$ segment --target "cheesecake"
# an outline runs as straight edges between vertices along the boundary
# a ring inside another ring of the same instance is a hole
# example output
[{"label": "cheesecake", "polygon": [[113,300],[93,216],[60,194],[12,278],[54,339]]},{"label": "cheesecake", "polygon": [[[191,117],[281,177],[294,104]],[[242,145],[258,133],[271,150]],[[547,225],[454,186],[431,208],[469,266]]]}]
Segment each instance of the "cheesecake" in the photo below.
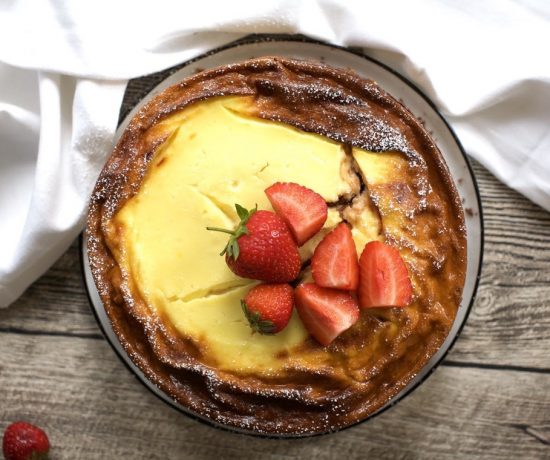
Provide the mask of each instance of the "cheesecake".
[{"label": "cheesecake", "polygon": [[[128,125],[102,171],[92,195],[86,233],[91,271],[112,327],[126,352],[147,378],[193,415],[244,432],[272,435],[310,435],[338,430],[367,418],[401,391],[437,351],[449,332],[460,304],[466,266],[466,236],[461,202],[442,155],[422,124],[407,108],[372,81],[320,63],[272,57],[246,61],[198,73],[163,91],[142,107]],[[294,284],[311,280],[310,262],[316,247],[326,234],[345,221],[349,226],[358,254],[371,241],[379,241],[397,248],[408,269],[414,296],[406,308],[363,308],[359,320],[326,347],[311,337],[295,310],[283,331],[270,335],[254,334],[243,314],[240,302],[259,281],[236,276],[219,255],[227,240],[223,234],[207,231],[206,226],[233,228],[240,221],[234,203],[250,208],[273,210],[264,190],[277,182],[301,184],[322,196],[329,209],[322,229],[299,249],[303,269]]]}]

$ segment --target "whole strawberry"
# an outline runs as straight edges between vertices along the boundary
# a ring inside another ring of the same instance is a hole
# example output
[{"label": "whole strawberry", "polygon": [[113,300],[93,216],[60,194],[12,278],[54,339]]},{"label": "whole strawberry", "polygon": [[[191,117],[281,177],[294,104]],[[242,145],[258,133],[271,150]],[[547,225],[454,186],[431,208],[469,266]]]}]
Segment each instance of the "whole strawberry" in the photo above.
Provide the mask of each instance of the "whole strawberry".
[{"label": "whole strawberry", "polygon": [[294,297],[293,288],[288,284],[261,284],[252,288],[241,303],[243,311],[253,331],[263,334],[274,334],[279,332],[287,326],[291,316],[294,303]]},{"label": "whole strawberry", "polygon": [[235,230],[229,230],[212,227],[207,227],[208,230],[225,232],[231,235],[226,246],[220,255],[225,255],[227,264],[232,271],[239,276],[274,283],[283,283],[293,281],[298,275],[301,268],[301,261],[297,246],[288,228],[283,219],[273,212],[255,209],[247,210],[236,203],[237,213],[241,220]]},{"label": "whole strawberry", "polygon": [[6,460],[40,460],[47,459],[50,446],[48,438],[45,432],[39,428],[26,422],[19,421],[11,424],[6,428],[3,438],[3,453]]}]

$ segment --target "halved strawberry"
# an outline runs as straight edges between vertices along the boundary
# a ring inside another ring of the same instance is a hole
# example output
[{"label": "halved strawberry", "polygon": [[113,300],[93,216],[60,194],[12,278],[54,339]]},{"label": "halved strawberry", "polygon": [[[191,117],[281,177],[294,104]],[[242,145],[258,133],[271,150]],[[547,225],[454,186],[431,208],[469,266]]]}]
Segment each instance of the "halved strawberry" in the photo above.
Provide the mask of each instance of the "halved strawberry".
[{"label": "halved strawberry", "polygon": [[295,183],[285,183],[277,182],[266,189],[265,192],[276,213],[283,218],[289,227],[298,245],[301,246],[321,229],[327,218],[328,209],[325,201],[322,196],[310,189]]},{"label": "halved strawberry", "polygon": [[359,319],[359,308],[355,299],[347,292],[318,286],[313,283],[306,283],[298,286],[295,291],[295,301],[297,310],[301,319],[309,333],[319,342],[325,346],[329,345],[336,337],[349,328]]},{"label": "halved strawberry", "polygon": [[393,247],[378,241],[367,243],[359,259],[360,271],[360,279],[358,291],[359,304],[362,308],[377,307],[406,307],[412,299],[412,287],[406,266],[397,249]]},{"label": "halved strawberry", "polygon": [[316,248],[313,255],[311,263],[312,267],[312,274],[316,284],[323,287],[348,290],[356,290],[359,282],[359,268],[356,248],[352,236],[351,231],[346,223],[340,223],[335,229],[326,235]]},{"label": "halved strawberry", "polygon": [[263,334],[274,334],[279,332],[286,327],[291,317],[294,304],[294,295],[292,287],[288,284],[259,284],[250,290],[241,303],[243,311],[253,331]]}]

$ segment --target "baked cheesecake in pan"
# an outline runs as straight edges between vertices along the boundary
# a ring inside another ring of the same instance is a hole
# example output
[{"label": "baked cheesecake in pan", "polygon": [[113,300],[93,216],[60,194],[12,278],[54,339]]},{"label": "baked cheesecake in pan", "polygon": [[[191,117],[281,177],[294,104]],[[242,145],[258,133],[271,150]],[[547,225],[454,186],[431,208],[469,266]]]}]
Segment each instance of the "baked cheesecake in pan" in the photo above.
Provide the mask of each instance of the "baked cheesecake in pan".
[{"label": "baked cheesecake in pan", "polygon": [[[133,117],[102,171],[92,196],[87,227],[88,254],[94,279],[113,329],[129,356],[151,381],[191,412],[225,426],[259,434],[306,435],[333,431],[354,424],[376,411],[407,385],[443,343],[454,321],[461,298],[466,268],[466,235],[460,199],[439,150],[419,120],[374,82],[360,78],[355,73],[313,62],[274,57],[249,60],[196,74],[158,94]],[[404,308],[362,308],[359,320],[326,347],[310,336],[295,311],[286,329],[274,335],[253,334],[239,304],[257,281],[236,276],[218,255],[227,241],[223,234],[206,231],[206,226],[234,227],[239,220],[234,205],[272,209],[264,190],[276,182],[295,182],[318,192],[328,204],[328,216],[322,230],[299,249],[304,267],[295,284],[310,279],[309,263],[317,243],[341,222],[348,223],[359,255],[367,242],[380,241],[397,248],[407,267],[413,290],[412,302]]]}]

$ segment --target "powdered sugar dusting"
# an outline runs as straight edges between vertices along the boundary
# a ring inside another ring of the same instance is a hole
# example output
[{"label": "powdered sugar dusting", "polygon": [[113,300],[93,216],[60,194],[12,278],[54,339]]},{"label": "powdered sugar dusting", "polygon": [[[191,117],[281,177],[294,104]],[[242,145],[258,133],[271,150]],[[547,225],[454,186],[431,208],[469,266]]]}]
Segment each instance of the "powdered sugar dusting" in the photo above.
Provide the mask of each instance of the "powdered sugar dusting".
[{"label": "powdered sugar dusting", "polygon": [[[131,122],[129,134],[111,159],[97,184],[92,200],[95,222],[109,220],[120,207],[138,188],[152,151],[150,144],[143,148],[144,133],[159,120],[189,103],[215,96],[242,94],[253,95],[258,116],[292,125],[303,130],[323,135],[341,143],[376,152],[400,152],[405,155],[412,180],[405,184],[410,189],[394,190],[404,196],[414,193],[417,204],[415,211],[406,209],[408,220],[413,221],[417,210],[430,209],[432,189],[427,177],[422,140],[415,123],[403,107],[372,82],[362,80],[352,74],[308,63],[268,58],[229,66],[194,76],[160,95]],[[386,403],[415,373],[411,371],[398,382],[383,380],[385,369],[403,357],[396,347],[399,341],[389,340],[382,343],[386,350],[365,366],[357,369],[346,349],[364,339],[353,337],[326,351],[327,367],[299,365],[292,355],[285,370],[268,375],[229,375],[212,365],[201,362],[200,347],[187,346],[186,338],[176,335],[153,314],[147,313],[123,283],[122,288],[124,301],[109,307],[121,311],[120,317],[137,320],[139,331],[116,333],[128,344],[127,349],[132,359],[152,381],[191,411],[216,423],[258,433],[299,435],[334,431],[364,418]],[[98,238],[92,233],[89,246],[96,282],[106,297],[112,286],[111,272],[116,263],[101,238],[101,225],[97,225]],[[434,350],[423,342],[418,352],[427,360]],[[403,247],[414,246],[404,239],[395,242]],[[410,335],[409,323],[402,323],[402,329]],[[389,211],[398,210],[398,205],[390,204]],[[306,351],[314,345],[303,344]],[[114,323],[120,319],[109,315]]]}]

